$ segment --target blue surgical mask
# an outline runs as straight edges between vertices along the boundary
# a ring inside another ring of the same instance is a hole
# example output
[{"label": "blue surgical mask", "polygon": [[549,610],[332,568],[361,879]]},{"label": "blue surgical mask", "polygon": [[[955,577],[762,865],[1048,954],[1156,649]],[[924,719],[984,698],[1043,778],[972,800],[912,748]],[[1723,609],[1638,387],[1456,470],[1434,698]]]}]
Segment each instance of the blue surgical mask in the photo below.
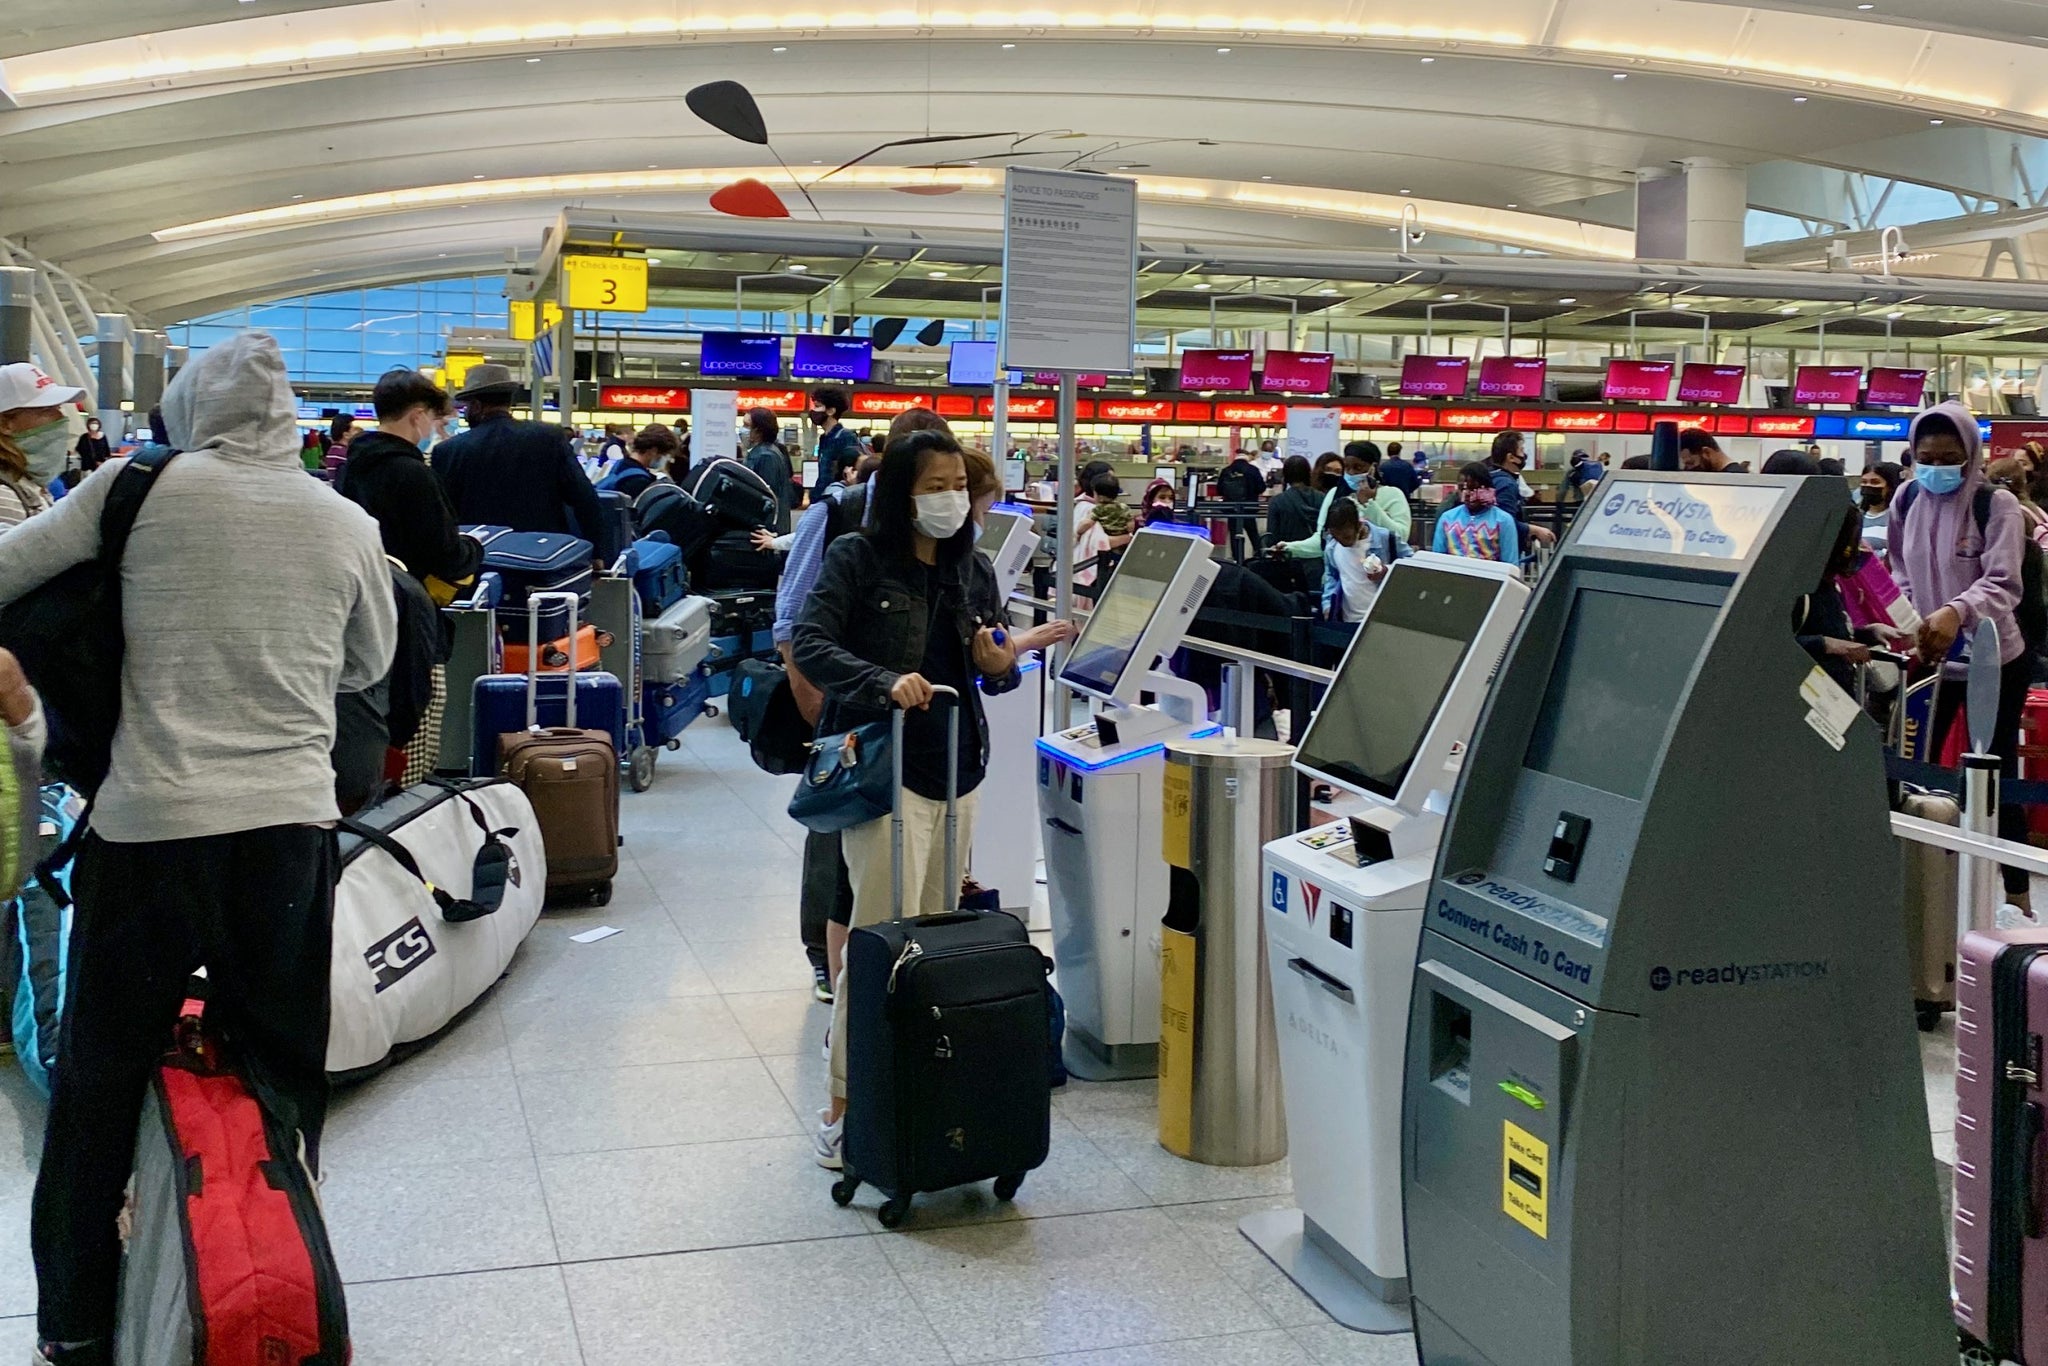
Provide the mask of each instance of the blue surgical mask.
[{"label": "blue surgical mask", "polygon": [[1343,479],[1348,488],[1355,492],[1361,488],[1365,481],[1365,476],[1356,474],[1344,474]]},{"label": "blue surgical mask", "polygon": [[1953,494],[1961,488],[1965,478],[1964,466],[1917,464],[1915,468],[1915,479],[1929,494],[1940,495]]}]

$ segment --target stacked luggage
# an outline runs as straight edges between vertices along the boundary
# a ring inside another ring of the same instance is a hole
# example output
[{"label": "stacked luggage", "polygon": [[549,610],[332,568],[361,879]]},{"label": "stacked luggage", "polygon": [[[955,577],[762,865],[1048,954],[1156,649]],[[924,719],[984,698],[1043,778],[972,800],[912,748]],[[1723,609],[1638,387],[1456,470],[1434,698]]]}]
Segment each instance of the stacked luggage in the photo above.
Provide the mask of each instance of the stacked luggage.
[{"label": "stacked luggage", "polygon": [[773,640],[776,595],[773,590],[728,589],[707,593],[711,606],[711,697],[725,697],[731,692],[736,669],[743,660],[773,660],[780,657]]},{"label": "stacked luggage", "polygon": [[683,484],[657,483],[644,490],[635,501],[634,514],[640,536],[665,535],[681,552],[691,583],[700,591],[747,588],[773,590],[781,572],[784,555],[755,549],[752,533],[775,528],[780,506],[774,493],[760,476],[739,461],[719,458],[693,472]]}]

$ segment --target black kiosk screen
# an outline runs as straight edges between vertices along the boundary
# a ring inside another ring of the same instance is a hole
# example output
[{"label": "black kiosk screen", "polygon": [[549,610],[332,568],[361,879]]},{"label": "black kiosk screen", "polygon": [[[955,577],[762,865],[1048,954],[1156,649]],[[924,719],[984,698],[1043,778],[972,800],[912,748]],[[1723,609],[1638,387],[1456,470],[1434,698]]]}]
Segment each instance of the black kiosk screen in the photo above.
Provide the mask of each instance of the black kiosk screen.
[{"label": "black kiosk screen", "polygon": [[1653,761],[1719,612],[1707,604],[1582,588],[1574,601],[1524,762],[1531,769],[1632,800],[1642,800]]},{"label": "black kiosk screen", "polygon": [[1499,582],[1468,575],[1405,566],[1396,573],[1373,607],[1339,677],[1315,713],[1296,757],[1302,766],[1394,801],[1462,662],[1500,592]]}]

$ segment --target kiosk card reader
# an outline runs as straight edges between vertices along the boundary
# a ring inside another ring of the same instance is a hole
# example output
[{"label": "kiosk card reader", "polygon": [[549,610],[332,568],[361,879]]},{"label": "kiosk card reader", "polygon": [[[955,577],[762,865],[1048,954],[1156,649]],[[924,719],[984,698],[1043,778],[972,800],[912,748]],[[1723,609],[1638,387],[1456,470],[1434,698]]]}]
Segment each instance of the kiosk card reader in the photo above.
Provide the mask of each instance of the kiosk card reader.
[{"label": "kiosk card reader", "polygon": [[1099,700],[1093,721],[1038,739],[1037,782],[1056,964],[1067,1014],[1066,1053],[1069,1070],[1087,1080],[1156,1075],[1160,1006],[1159,927],[1168,903],[1168,870],[1161,850],[1165,743],[1216,734],[1201,687],[1156,670],[1158,662],[1177,649],[1219,573],[1206,538],[1153,526],[1137,533],[1061,666],[1058,682]]},{"label": "kiosk card reader", "polygon": [[1790,614],[1818,580],[1847,513],[1836,480],[1632,473],[1605,481],[1576,524],[1529,612],[1467,753],[1430,890],[1411,1003],[1402,1145],[1408,1262],[1420,1354],[1430,1366],[1725,1366],[1736,1363],[1914,1366],[1954,1359],[1942,1233],[1878,732],[1793,641]]},{"label": "kiosk card reader", "polygon": [[1361,1331],[1406,1332],[1410,1328],[1401,1224],[1400,1131],[1402,1076],[1410,991],[1426,893],[1458,760],[1531,592],[1510,566],[1426,553],[1396,562],[1297,748],[1296,768],[1352,794],[1350,818],[1270,842],[1264,850],[1265,919],[1297,1208],[1247,1216],[1240,1229],[1338,1321]]},{"label": "kiosk card reader", "polygon": [[[1034,903],[1041,849],[1033,774],[1035,742],[1042,730],[1045,672],[1036,653],[1019,657],[1020,687],[982,699],[989,736],[989,751],[969,865],[976,882],[1001,894],[1003,908],[1028,917]],[[987,511],[976,548],[992,563],[1000,597],[1006,602],[1017,588],[1040,544],[1030,509],[998,503]]]}]

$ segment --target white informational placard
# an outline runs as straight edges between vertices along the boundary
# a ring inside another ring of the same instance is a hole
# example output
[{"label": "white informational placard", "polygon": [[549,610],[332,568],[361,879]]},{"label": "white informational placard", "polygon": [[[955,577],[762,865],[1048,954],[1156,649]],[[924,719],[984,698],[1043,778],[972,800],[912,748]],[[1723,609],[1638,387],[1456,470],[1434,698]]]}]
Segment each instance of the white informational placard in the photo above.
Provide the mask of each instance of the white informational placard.
[{"label": "white informational placard", "polygon": [[1581,516],[1575,546],[1654,553],[1727,561],[1747,559],[1783,497],[1785,489],[1766,486],[1716,483],[1648,483],[1610,478],[1599,485],[1595,500]]},{"label": "white informational placard", "polygon": [[1131,179],[1013,166],[1006,171],[1004,263],[1002,296],[1003,360],[1010,369],[1121,373],[1130,372],[1135,342],[1137,247],[1137,186]]},{"label": "white informational placard", "polygon": [[1026,462],[1021,460],[1004,460],[1003,465],[1003,488],[1006,493],[1015,493],[1021,491],[1025,485],[1028,471]]},{"label": "white informational placard", "polygon": [[738,392],[730,389],[709,390],[695,389],[691,391],[691,464],[693,468],[715,457],[735,455],[737,450]]},{"label": "white informational placard", "polygon": [[1294,406],[1287,410],[1285,455],[1302,455],[1312,463],[1323,454],[1342,452],[1341,408],[1317,408]]}]

